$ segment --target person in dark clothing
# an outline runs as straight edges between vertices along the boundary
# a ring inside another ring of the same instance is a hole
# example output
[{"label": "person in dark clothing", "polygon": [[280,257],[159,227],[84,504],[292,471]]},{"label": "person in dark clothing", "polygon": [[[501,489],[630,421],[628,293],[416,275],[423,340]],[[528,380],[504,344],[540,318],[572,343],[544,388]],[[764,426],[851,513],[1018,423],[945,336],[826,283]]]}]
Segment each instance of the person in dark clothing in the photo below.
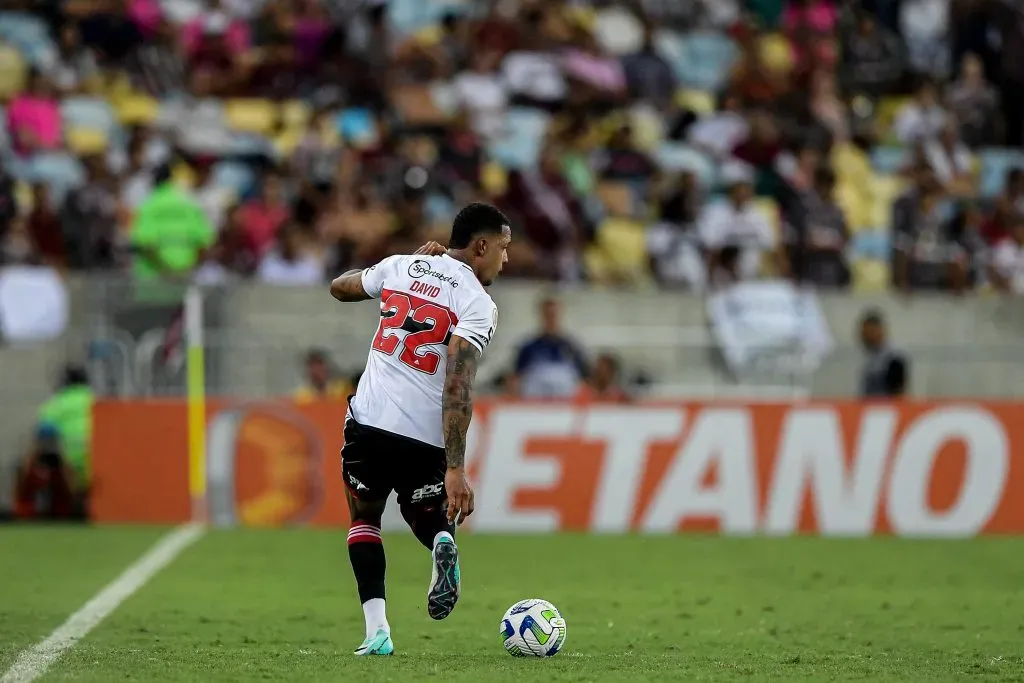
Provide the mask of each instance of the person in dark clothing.
[{"label": "person in dark clothing", "polygon": [[903,354],[888,345],[886,325],[880,311],[870,310],[863,315],[860,327],[860,339],[867,356],[861,375],[861,397],[866,398],[898,398],[904,396],[908,388],[910,376],[909,363]]}]

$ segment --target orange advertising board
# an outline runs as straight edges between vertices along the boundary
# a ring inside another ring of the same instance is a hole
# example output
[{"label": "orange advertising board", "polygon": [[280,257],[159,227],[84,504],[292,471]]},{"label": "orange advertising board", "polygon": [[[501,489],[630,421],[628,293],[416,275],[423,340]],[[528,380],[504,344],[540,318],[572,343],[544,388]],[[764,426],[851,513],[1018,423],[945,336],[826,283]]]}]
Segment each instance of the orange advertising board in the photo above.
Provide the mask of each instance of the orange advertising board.
[{"label": "orange advertising board", "polygon": [[[665,403],[625,406],[605,404],[485,402],[478,407],[471,430],[468,463],[477,493],[477,509],[468,526],[485,532],[544,532],[559,531],[668,533],[686,530],[712,530],[733,534],[818,533],[828,535],[968,536],[985,533],[1024,533],[1024,404],[1004,402],[813,403]],[[207,484],[209,512],[214,523],[257,525],[346,525],[347,519],[340,468],[344,403],[327,401],[299,406],[289,403],[216,400],[207,405]],[[95,488],[93,512],[99,522],[177,522],[189,519],[187,413],[184,401],[102,402],[96,404],[93,451]],[[396,512],[385,525],[402,526]]]}]

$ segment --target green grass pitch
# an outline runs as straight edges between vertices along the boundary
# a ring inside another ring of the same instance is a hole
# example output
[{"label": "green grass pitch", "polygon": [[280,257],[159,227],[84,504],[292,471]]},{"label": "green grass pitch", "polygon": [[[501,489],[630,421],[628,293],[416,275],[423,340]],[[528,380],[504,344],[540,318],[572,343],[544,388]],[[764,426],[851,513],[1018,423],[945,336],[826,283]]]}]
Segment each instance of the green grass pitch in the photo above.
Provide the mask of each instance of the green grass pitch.
[{"label": "green grass pitch", "polygon": [[[387,534],[389,615],[397,650],[395,657],[358,659],[349,654],[362,638],[363,624],[347,556],[344,530],[210,531],[59,660],[43,681],[299,681],[483,683],[532,680],[553,682],[756,681],[1023,681],[1024,673],[1024,540],[923,541],[607,536],[461,536],[463,598],[449,620],[433,623],[425,613],[430,556],[406,534]],[[23,649],[44,637],[144,551],[167,530],[138,528],[18,528],[0,529],[0,676]],[[498,621],[509,604],[526,597],[543,597],[559,607],[568,623],[565,651],[550,660],[513,659],[502,650]]]}]

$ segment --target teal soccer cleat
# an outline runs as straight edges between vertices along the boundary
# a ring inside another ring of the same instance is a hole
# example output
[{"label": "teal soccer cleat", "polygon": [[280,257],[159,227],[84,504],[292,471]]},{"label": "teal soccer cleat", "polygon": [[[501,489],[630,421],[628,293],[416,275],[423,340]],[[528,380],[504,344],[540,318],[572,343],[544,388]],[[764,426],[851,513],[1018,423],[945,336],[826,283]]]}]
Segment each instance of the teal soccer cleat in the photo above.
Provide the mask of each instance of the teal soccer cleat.
[{"label": "teal soccer cleat", "polygon": [[366,638],[360,646],[353,653],[358,656],[385,655],[392,655],[394,652],[394,645],[389,632],[383,629],[380,629],[371,637]]}]

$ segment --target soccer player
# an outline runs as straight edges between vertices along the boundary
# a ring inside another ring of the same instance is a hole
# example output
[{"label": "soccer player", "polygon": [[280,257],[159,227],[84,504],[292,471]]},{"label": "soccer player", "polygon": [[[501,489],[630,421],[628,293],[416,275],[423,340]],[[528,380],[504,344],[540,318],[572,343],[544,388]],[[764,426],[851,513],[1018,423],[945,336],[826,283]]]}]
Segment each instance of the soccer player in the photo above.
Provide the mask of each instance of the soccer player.
[{"label": "soccer player", "polygon": [[366,636],[355,655],[390,655],[395,650],[385,612],[385,557],[380,530],[382,514],[389,494],[395,490],[402,515],[419,541],[431,551],[433,567],[427,600],[427,613],[435,620],[446,618],[454,608],[461,592],[458,552],[454,537],[456,526],[474,511],[474,495],[465,473],[466,438],[472,416],[474,381],[480,356],[495,332],[498,309],[484,288],[493,282],[507,260],[506,250],[511,239],[509,221],[502,212],[486,204],[474,203],[465,207],[454,219],[448,250],[432,242],[413,255],[394,255],[365,270],[353,270],[333,280],[330,291],[341,302],[380,299],[380,320],[357,391],[351,399],[345,424],[342,468],[351,520],[347,544],[366,623]]}]

